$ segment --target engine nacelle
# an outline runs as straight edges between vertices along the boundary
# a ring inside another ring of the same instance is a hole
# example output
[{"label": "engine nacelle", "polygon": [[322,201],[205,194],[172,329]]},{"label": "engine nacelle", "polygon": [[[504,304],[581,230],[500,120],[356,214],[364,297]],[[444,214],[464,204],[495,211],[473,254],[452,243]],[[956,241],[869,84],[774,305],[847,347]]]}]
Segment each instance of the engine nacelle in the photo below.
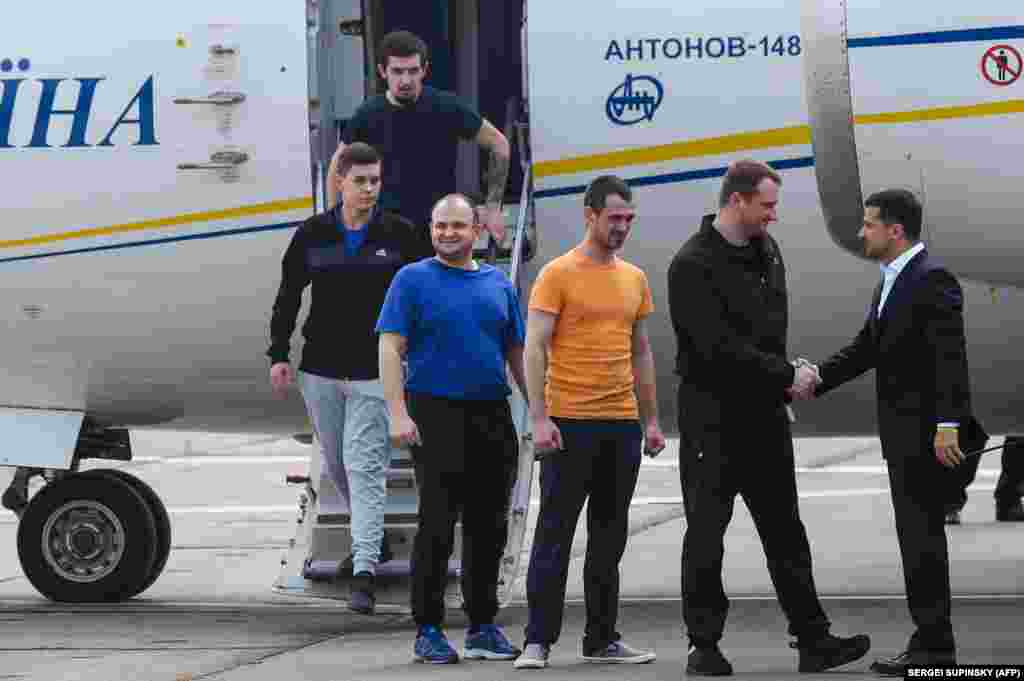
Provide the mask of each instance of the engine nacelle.
[{"label": "engine nacelle", "polygon": [[915,3],[878,3],[865,0],[804,0],[802,10],[806,94],[820,198],[831,236],[841,247],[859,256],[864,255],[859,237],[865,197],[883,187],[904,187],[919,195],[925,207],[924,239],[930,251],[960,275],[993,284],[1024,286],[1024,220],[1017,199],[1024,187],[1024,83],[1021,56],[1024,52],[1024,20],[1019,2],[1004,0],[977,4],[938,0],[925,6]]}]

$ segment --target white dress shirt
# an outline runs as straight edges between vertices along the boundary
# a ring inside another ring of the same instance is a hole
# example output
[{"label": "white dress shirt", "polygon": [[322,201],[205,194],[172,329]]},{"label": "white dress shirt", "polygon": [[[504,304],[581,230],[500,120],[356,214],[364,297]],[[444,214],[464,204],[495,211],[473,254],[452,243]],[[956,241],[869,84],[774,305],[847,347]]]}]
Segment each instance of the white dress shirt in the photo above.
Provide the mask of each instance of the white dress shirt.
[{"label": "white dress shirt", "polygon": [[888,264],[881,264],[880,266],[883,277],[883,286],[877,311],[877,316],[880,317],[886,301],[896,279],[909,262],[919,253],[925,248],[923,242],[919,242]]}]

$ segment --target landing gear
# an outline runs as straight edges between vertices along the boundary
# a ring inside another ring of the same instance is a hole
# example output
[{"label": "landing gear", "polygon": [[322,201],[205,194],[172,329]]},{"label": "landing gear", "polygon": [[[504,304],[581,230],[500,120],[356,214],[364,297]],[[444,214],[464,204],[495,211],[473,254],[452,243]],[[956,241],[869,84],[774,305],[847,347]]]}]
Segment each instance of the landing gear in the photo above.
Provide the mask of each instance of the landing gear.
[{"label": "landing gear", "polygon": [[169,515],[163,502],[152,488],[146,483],[132,474],[116,469],[87,470],[83,475],[111,475],[131,485],[147,504],[153,514],[156,534],[156,545],[154,562],[149,574],[138,589],[131,593],[127,593],[122,597],[130,598],[143,592],[153,584],[165,568],[171,548],[171,525]]},{"label": "landing gear", "polygon": [[170,544],[170,530],[166,510],[149,487],[129,474],[109,469],[69,474],[41,489],[25,507],[18,530],[19,560],[28,579],[39,592],[52,600],[64,602],[112,602],[132,597],[151,585],[165,565]]}]

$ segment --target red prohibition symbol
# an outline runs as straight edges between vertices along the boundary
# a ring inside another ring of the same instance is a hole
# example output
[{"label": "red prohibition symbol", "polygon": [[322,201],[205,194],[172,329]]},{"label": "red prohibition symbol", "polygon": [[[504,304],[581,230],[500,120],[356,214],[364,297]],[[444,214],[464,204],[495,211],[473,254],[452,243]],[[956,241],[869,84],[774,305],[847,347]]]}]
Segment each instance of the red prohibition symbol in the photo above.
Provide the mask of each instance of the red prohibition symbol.
[{"label": "red prohibition symbol", "polygon": [[980,66],[982,74],[987,81],[997,86],[1007,86],[1017,81],[1020,77],[1024,68],[1024,60],[1018,50],[1009,45],[997,45],[988,49],[983,55]]}]

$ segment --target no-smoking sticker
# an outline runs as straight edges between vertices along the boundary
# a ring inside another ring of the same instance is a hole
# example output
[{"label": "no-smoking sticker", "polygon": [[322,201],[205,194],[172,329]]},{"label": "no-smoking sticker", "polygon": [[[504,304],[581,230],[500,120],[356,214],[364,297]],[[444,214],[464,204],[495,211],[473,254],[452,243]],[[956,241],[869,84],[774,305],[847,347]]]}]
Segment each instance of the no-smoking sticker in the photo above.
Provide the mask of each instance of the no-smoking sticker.
[{"label": "no-smoking sticker", "polygon": [[1024,68],[1024,61],[1019,51],[1010,45],[997,45],[988,49],[984,54],[981,61],[981,72],[986,80],[996,86],[1007,86],[1017,81],[1020,77]]}]

